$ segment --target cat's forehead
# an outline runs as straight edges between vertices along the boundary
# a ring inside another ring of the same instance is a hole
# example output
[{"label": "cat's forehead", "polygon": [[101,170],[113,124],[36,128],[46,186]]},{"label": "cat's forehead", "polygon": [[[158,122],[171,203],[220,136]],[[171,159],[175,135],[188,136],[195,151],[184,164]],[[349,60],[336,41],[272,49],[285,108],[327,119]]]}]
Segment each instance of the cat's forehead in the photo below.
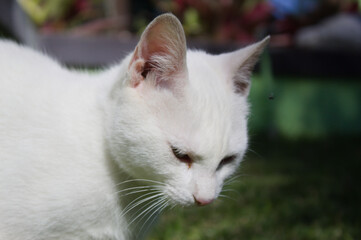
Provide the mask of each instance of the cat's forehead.
[{"label": "cat's forehead", "polygon": [[227,77],[227,73],[222,72],[222,69],[217,65],[217,61],[214,57],[203,52],[195,51],[187,51],[187,58],[188,78],[189,84],[186,90],[186,94],[181,104],[183,107],[176,110],[171,116],[179,116],[175,119],[169,120],[176,124],[172,126],[171,133],[172,141],[177,143],[191,151],[207,157],[216,156],[220,157],[225,154],[238,151],[244,143],[241,143],[245,130],[245,113],[243,109],[246,103],[234,93]]},{"label": "cat's forehead", "polygon": [[227,82],[228,75],[224,68],[222,69],[221,59],[218,59],[217,56],[211,55],[205,52],[201,51],[187,50],[187,67],[190,80],[190,84],[194,87],[198,87],[202,89],[207,89],[208,91],[217,90],[213,93],[217,94],[224,93],[220,91],[225,89],[232,91],[229,87],[229,82]]},{"label": "cat's forehead", "polygon": [[205,110],[214,111],[220,111],[224,114],[230,114],[230,108],[234,102],[235,98],[231,83],[231,79],[228,79],[227,71],[222,67],[216,56],[210,55],[202,51],[193,51],[189,50],[187,53],[187,66],[190,95],[189,97],[191,101],[198,102],[202,105],[203,102]]}]

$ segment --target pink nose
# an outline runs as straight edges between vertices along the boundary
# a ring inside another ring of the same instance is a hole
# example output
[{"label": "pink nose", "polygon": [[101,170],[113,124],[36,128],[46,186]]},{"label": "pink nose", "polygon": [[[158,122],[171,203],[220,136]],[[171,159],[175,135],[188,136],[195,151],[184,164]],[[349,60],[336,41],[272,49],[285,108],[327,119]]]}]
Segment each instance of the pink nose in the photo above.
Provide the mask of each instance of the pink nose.
[{"label": "pink nose", "polygon": [[194,200],[197,205],[200,206],[204,206],[209,204],[213,202],[215,200],[213,199],[204,199],[197,197],[196,197],[193,195]]}]

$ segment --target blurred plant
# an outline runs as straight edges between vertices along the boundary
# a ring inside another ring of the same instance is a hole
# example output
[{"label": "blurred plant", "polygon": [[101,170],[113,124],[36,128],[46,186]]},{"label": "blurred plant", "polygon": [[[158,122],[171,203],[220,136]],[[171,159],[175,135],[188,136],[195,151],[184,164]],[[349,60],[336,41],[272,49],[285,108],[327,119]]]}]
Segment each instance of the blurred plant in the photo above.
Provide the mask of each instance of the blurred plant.
[{"label": "blurred plant", "polygon": [[156,5],[164,11],[175,13],[182,21],[186,32],[189,35],[201,35],[213,38],[218,41],[227,41],[231,40],[236,41],[247,42],[254,41],[257,35],[262,34],[264,25],[271,15],[271,8],[267,1],[261,0],[241,0],[237,1],[229,0],[224,0],[220,1],[216,0],[173,0],[175,1],[161,1]]},{"label": "blurred plant", "polygon": [[273,42],[280,46],[287,46],[293,44],[293,36],[296,31],[305,26],[316,24],[328,17],[341,12],[357,12],[361,0],[289,0],[287,1],[279,0],[181,0],[165,0],[161,1],[153,1],[158,8],[166,12],[174,12],[182,21],[187,34],[190,35],[205,36],[221,42],[228,41],[233,41],[246,43],[255,41],[267,34],[278,35]]},{"label": "blurred plant", "polygon": [[45,23],[47,21],[51,19],[54,20],[58,20],[62,18],[65,13],[66,13],[73,2],[73,0],[55,0],[51,1],[43,0],[17,0],[20,5],[24,10],[37,25],[41,25]]},{"label": "blurred plant", "polygon": [[136,1],[122,0],[17,0],[21,6],[42,32],[52,32],[62,30],[69,30],[76,34],[86,34],[105,33],[118,34],[130,31],[137,34],[141,33],[149,22],[156,16],[163,12],[172,12],[182,21],[185,31],[188,36],[209,38],[215,41],[222,42],[231,41],[245,43],[253,42],[267,34],[275,35],[272,43],[281,46],[293,45],[293,36],[299,29],[309,25],[316,24],[326,18],[340,12],[349,12],[358,13],[361,0],[289,0],[285,1],[279,0],[163,0],[159,1],[151,0]]},{"label": "blurred plant", "polygon": [[102,18],[105,16],[103,4],[103,0],[18,0],[19,4],[28,15],[33,22],[43,31],[57,31],[71,28],[88,22],[92,20]]},{"label": "blurred plant", "polygon": [[192,8],[190,8],[186,10],[184,14],[184,29],[186,34],[189,35],[197,35],[201,33],[202,31],[202,26],[200,23],[200,17],[196,9]]}]

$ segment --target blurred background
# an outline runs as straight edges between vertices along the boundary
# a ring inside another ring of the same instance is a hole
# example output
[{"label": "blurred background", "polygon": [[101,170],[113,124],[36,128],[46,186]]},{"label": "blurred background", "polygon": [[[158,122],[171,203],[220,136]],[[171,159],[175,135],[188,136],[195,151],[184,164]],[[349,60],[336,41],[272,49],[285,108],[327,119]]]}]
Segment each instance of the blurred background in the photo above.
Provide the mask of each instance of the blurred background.
[{"label": "blurred background", "polygon": [[133,49],[142,31],[153,18],[164,12],[173,12],[181,21],[186,32],[189,48],[204,49],[213,54],[230,51],[259,40],[267,35],[272,35],[270,46],[262,56],[253,76],[250,97],[252,112],[249,119],[250,149],[237,175],[225,188],[225,196],[210,206],[199,208],[176,208],[166,212],[151,233],[148,239],[253,239],[258,240],[307,239],[361,239],[361,53],[361,0],[164,0],[160,1],[98,0],[0,0],[0,35],[45,51],[69,67],[95,70],[118,61]]}]

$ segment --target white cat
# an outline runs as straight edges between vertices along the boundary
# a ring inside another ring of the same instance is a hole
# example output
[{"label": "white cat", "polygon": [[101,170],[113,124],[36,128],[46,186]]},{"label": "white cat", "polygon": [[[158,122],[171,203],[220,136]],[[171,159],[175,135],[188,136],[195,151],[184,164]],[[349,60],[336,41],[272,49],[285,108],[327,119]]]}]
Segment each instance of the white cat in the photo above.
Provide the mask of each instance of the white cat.
[{"label": "white cat", "polygon": [[249,81],[251,70],[269,38],[234,52],[214,56],[201,51],[187,51],[185,37],[181,24],[173,15],[165,14],[156,18],[145,30],[135,50],[118,65],[99,73],[89,73],[69,70],[47,56],[12,42],[0,40],[0,240],[103,239],[131,239],[140,237],[148,228],[157,213],[170,205],[205,205],[216,199],[221,190],[224,180],[234,173],[242,158],[247,146],[247,125]]}]

